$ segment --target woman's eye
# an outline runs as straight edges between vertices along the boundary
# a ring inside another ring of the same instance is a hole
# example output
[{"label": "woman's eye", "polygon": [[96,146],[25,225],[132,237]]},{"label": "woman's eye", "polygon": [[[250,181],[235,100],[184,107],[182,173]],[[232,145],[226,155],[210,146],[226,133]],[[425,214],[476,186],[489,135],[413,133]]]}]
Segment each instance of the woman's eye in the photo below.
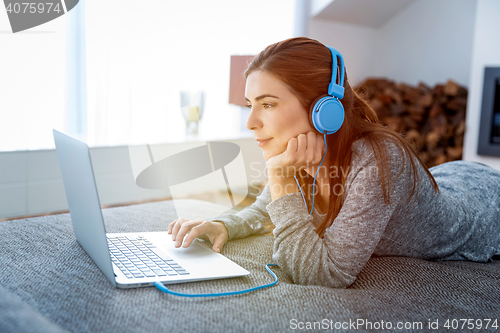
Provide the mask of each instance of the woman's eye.
[{"label": "woman's eye", "polygon": [[272,107],[272,105],[267,103],[263,103],[263,107],[264,109],[268,109]]},{"label": "woman's eye", "polygon": [[251,109],[252,107],[252,105],[250,104],[248,104],[244,106],[246,106],[246,107]]}]

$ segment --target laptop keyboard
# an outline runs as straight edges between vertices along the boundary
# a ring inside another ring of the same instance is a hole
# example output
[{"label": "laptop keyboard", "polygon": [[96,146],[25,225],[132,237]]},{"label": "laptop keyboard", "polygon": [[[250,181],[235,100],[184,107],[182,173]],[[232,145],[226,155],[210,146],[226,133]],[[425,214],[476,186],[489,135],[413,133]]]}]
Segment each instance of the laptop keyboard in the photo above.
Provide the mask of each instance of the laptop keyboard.
[{"label": "laptop keyboard", "polygon": [[160,277],[182,275],[188,275],[189,273],[172,259],[159,250],[150,242],[146,238],[141,236],[135,237],[130,237],[121,236],[117,237],[108,237],[108,245],[112,261],[121,271],[127,278],[156,277]]}]

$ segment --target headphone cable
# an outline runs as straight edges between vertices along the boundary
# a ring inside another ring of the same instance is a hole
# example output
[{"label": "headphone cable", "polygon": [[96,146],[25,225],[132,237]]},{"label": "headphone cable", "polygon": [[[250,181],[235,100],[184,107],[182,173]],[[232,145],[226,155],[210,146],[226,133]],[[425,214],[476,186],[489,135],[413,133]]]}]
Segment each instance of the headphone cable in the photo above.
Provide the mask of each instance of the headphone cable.
[{"label": "headphone cable", "polygon": [[193,294],[181,293],[172,291],[167,288],[163,283],[158,281],[154,283],[154,286],[161,291],[165,293],[170,294],[177,296],[188,297],[211,297],[230,296],[242,294],[261,289],[273,286],[278,283],[278,278],[274,272],[268,267],[273,266],[277,266],[277,264],[269,263],[266,266],[266,270],[273,276],[275,280],[271,283],[251,288],[238,291],[227,292],[215,293]]},{"label": "headphone cable", "polygon": [[[327,141],[326,137],[327,135],[327,131],[324,131],[324,132],[325,152],[317,170],[313,181],[313,200],[311,210],[309,214],[312,215],[314,207],[315,201],[315,192],[316,178],[327,153]],[[307,211],[307,205],[305,197],[301,187],[295,175],[294,174],[294,178],[298,186],[303,198],[306,209]]]}]

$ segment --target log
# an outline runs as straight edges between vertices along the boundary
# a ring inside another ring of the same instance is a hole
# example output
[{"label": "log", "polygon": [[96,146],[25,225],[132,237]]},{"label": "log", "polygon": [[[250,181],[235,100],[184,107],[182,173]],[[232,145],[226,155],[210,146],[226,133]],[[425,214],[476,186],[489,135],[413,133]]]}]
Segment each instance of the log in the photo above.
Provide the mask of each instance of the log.
[{"label": "log", "polygon": [[456,96],[458,93],[458,84],[451,80],[450,81],[449,79],[444,87],[444,93],[449,96]]},{"label": "log", "polygon": [[447,147],[446,152],[449,158],[453,160],[456,160],[461,158],[463,149],[460,145],[459,147]]},{"label": "log", "polygon": [[377,114],[381,123],[390,127],[401,134],[419,155],[422,161],[429,167],[448,161],[456,160],[462,158],[463,139],[466,128],[465,122],[468,92],[466,88],[461,86],[451,79],[444,84],[438,84],[433,87],[428,86],[422,82],[415,86],[389,80],[385,78],[369,78],[357,88],[359,92],[367,101]]}]

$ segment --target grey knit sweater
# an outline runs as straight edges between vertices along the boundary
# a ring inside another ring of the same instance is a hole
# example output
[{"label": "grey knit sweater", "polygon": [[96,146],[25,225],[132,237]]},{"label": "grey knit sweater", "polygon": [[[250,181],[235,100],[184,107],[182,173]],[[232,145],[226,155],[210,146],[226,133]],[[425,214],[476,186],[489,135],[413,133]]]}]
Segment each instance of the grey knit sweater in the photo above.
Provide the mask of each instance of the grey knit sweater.
[{"label": "grey knit sweater", "polygon": [[269,229],[270,223],[274,224],[274,236],[273,259],[296,284],[308,284],[335,287],[346,287],[353,283],[356,277],[371,256],[405,256],[431,260],[469,260],[487,263],[493,255],[500,253],[500,172],[478,163],[460,161],[446,163],[430,169],[441,190],[436,193],[424,169],[418,165],[420,184],[415,195],[407,202],[414,183],[408,156],[405,163],[399,149],[392,142],[385,145],[389,152],[389,166],[392,178],[390,203],[385,203],[376,161],[371,145],[364,140],[357,140],[353,146],[353,155],[343,197],[343,206],[331,227],[326,230],[323,239],[314,231],[324,215],[315,208],[313,215],[308,215],[301,193],[292,193],[271,201],[269,186],[265,187],[262,193],[252,205],[235,214],[221,214],[210,220],[223,222],[227,227],[230,239],[245,237],[252,234],[264,233]]}]

